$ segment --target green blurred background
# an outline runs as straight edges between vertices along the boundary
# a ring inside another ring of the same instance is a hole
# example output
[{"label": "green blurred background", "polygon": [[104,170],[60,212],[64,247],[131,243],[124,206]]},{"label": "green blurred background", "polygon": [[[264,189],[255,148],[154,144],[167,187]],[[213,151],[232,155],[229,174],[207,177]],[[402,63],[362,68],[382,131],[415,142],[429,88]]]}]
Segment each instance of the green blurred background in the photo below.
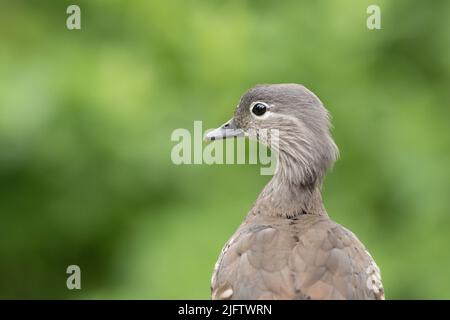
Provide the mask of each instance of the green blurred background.
[{"label": "green blurred background", "polygon": [[[194,120],[204,120],[204,129],[215,127],[230,117],[241,94],[255,83],[299,82],[316,92],[333,115],[334,136],[342,155],[323,187],[325,205],[332,218],[355,232],[371,252],[381,269],[387,298],[450,298],[450,1],[399,0],[281,1],[34,1],[1,0],[0,5],[0,298],[171,298],[208,299],[211,272],[222,246],[235,230],[269,177],[260,175],[258,165],[174,165],[170,159],[172,131],[176,128],[192,129]],[[70,291],[66,288],[66,267],[72,263],[82,267],[82,289]],[[81,7],[82,30],[66,30],[66,6],[75,3]],[[379,4],[382,15],[382,31],[366,29],[366,10],[369,4]]]}]

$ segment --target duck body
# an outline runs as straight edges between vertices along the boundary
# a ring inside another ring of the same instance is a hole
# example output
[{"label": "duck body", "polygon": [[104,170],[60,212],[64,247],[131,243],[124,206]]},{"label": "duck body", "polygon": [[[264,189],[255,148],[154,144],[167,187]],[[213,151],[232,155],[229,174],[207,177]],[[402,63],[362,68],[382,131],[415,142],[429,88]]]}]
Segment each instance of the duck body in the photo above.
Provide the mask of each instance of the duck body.
[{"label": "duck body", "polygon": [[303,214],[292,218],[278,217],[267,217],[250,213],[239,228],[224,247],[216,264],[212,280],[212,299],[219,299],[376,299],[383,299],[384,295],[378,267],[363,245],[353,233],[333,221],[326,215]]},{"label": "duck body", "polygon": [[[384,291],[381,281],[380,270],[364,246],[353,233],[330,219],[323,204],[321,193],[322,182],[327,171],[338,158],[338,149],[331,136],[329,114],[317,96],[300,84],[272,84],[256,86],[247,91],[241,98],[233,118],[221,127],[208,134],[206,138],[211,140],[245,135],[251,139],[256,139],[272,149],[278,156],[277,168],[272,178],[259,195],[243,222],[222,250],[213,272],[211,290],[213,299],[384,299]],[[260,133],[273,129],[270,135]],[[269,141],[268,136],[277,138]]]}]

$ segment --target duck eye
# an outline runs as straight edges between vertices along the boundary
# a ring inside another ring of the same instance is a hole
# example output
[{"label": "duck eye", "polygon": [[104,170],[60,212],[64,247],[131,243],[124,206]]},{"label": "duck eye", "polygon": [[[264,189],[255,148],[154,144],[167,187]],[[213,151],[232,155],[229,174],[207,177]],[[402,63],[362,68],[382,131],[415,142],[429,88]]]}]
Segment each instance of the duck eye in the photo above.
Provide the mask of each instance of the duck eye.
[{"label": "duck eye", "polygon": [[267,106],[261,103],[257,103],[253,106],[252,111],[256,116],[262,116],[267,110]]}]

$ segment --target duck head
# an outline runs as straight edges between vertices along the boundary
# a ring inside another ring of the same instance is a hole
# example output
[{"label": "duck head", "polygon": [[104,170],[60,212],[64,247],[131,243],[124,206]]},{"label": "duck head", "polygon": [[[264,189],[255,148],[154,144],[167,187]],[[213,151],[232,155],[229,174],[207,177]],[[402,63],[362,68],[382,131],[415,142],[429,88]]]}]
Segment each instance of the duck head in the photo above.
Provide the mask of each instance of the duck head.
[{"label": "duck head", "polygon": [[[232,118],[223,125],[206,135],[206,139],[211,140],[241,136],[246,136],[252,139],[257,139],[279,154],[279,163],[275,175],[277,179],[295,185],[315,187],[320,185],[326,172],[334,163],[338,156],[338,149],[330,134],[330,119],[329,114],[317,96],[305,87],[298,84],[268,84],[264,85],[258,85],[248,90],[241,98]],[[277,136],[276,144],[271,141],[270,136]],[[277,135],[270,135],[271,131],[275,131]]]}]

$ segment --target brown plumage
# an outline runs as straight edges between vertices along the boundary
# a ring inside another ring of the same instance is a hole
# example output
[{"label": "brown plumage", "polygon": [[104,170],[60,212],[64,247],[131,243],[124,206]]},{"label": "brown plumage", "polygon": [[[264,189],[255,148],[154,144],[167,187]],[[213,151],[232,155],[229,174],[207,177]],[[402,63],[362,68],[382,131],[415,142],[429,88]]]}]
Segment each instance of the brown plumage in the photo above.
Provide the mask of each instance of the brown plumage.
[{"label": "brown plumage", "polygon": [[[212,299],[384,299],[384,292],[378,267],[366,249],[353,233],[331,220],[323,206],[320,189],[325,173],[334,163],[338,154],[337,148],[329,132],[330,126],[328,113],[318,98],[306,88],[297,84],[257,85],[243,95],[232,119],[223,126],[207,135],[210,140],[243,135],[258,139],[279,154],[278,167],[271,181],[266,185],[241,225],[224,247],[216,264],[212,280]],[[265,129],[278,129],[279,141],[275,145],[257,133]]]}]

